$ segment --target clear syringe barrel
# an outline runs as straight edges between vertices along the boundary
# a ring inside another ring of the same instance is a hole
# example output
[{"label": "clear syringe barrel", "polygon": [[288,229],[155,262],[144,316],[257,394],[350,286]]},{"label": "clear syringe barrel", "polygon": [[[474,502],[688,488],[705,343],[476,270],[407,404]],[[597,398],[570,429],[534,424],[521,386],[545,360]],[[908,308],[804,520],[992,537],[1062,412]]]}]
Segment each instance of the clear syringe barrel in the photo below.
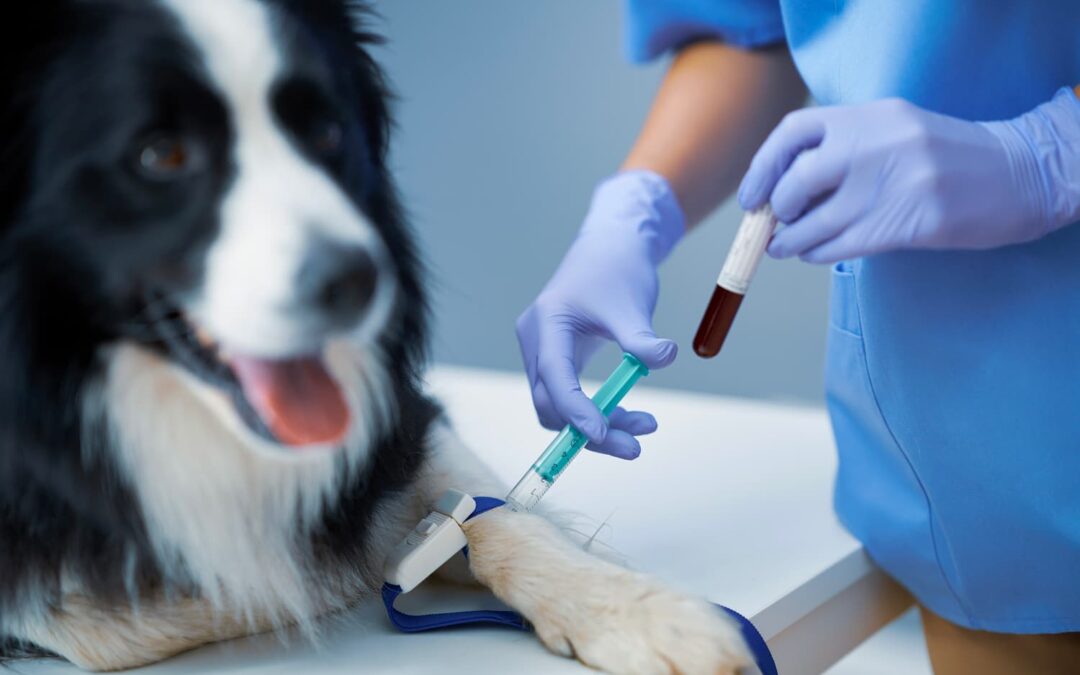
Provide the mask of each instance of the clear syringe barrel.
[{"label": "clear syringe barrel", "polygon": [[[587,437],[568,424],[556,437],[507,496],[506,505],[516,511],[529,511],[537,504],[547,490],[587,443]],[[620,364],[601,386],[591,400],[606,417],[614,410],[637,381],[648,374],[648,370],[635,356],[625,353]]]}]

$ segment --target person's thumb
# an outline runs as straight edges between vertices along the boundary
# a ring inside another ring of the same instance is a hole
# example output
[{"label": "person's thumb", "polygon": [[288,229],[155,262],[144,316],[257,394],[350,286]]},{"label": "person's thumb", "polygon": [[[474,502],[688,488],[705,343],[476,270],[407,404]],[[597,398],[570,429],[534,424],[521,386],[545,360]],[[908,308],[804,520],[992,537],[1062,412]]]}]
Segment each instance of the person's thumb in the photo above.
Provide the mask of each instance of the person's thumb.
[{"label": "person's thumb", "polygon": [[666,367],[674,361],[677,355],[678,347],[675,341],[669,339],[659,338],[646,322],[636,326],[631,324],[615,332],[613,336],[623,351],[630,353],[637,358],[647,367],[652,370]]}]

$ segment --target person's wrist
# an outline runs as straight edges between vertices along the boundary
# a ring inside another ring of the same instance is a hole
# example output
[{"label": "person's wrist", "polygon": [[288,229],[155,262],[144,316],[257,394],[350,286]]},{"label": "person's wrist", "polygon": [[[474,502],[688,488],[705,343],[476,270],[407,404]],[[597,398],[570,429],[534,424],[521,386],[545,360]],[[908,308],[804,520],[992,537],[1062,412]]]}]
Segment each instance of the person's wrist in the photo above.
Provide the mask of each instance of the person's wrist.
[{"label": "person's wrist", "polygon": [[1012,198],[1021,200],[1024,224],[1040,237],[1052,230],[1049,215],[1047,189],[1037,157],[1026,135],[1014,120],[979,123],[996,137],[1004,153],[1008,166]]},{"label": "person's wrist", "polygon": [[1062,88],[1050,101],[1021,116],[1007,121],[982,123],[1001,143],[1007,157],[1016,193],[1026,201],[1026,209],[1040,236],[1080,219],[1080,113],[1080,100],[1075,92],[1068,88]]},{"label": "person's wrist", "polygon": [[620,237],[636,236],[644,243],[654,264],[659,264],[668,255],[685,233],[686,227],[683,211],[669,183],[663,176],[649,170],[630,170],[619,172],[601,182],[594,190],[589,214],[582,227],[581,234],[597,234]]}]

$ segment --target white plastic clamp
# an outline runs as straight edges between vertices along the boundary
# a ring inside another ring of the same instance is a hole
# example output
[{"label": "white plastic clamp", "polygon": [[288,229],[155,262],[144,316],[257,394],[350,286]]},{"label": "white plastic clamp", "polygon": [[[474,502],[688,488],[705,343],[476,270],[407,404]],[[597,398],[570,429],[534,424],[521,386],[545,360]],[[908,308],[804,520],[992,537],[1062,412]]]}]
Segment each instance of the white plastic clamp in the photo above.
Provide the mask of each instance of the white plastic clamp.
[{"label": "white plastic clamp", "polygon": [[408,593],[466,546],[467,541],[461,526],[477,507],[475,501],[470,495],[452,489],[444,493],[436,503],[432,512],[425,516],[395,549],[388,556],[385,567],[386,582],[400,587],[403,593]]}]

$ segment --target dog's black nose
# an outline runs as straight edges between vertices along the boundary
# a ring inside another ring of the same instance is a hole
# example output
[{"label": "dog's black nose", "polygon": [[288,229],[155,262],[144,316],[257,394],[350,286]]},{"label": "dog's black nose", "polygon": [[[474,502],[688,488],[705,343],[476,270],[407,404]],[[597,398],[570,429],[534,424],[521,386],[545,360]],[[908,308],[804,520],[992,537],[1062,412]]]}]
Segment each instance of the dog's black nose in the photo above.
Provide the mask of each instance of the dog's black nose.
[{"label": "dog's black nose", "polygon": [[319,312],[332,324],[339,327],[347,327],[356,323],[373,298],[378,280],[377,266],[370,253],[362,247],[327,244],[319,244],[313,248],[300,275],[301,290],[310,307]]}]

